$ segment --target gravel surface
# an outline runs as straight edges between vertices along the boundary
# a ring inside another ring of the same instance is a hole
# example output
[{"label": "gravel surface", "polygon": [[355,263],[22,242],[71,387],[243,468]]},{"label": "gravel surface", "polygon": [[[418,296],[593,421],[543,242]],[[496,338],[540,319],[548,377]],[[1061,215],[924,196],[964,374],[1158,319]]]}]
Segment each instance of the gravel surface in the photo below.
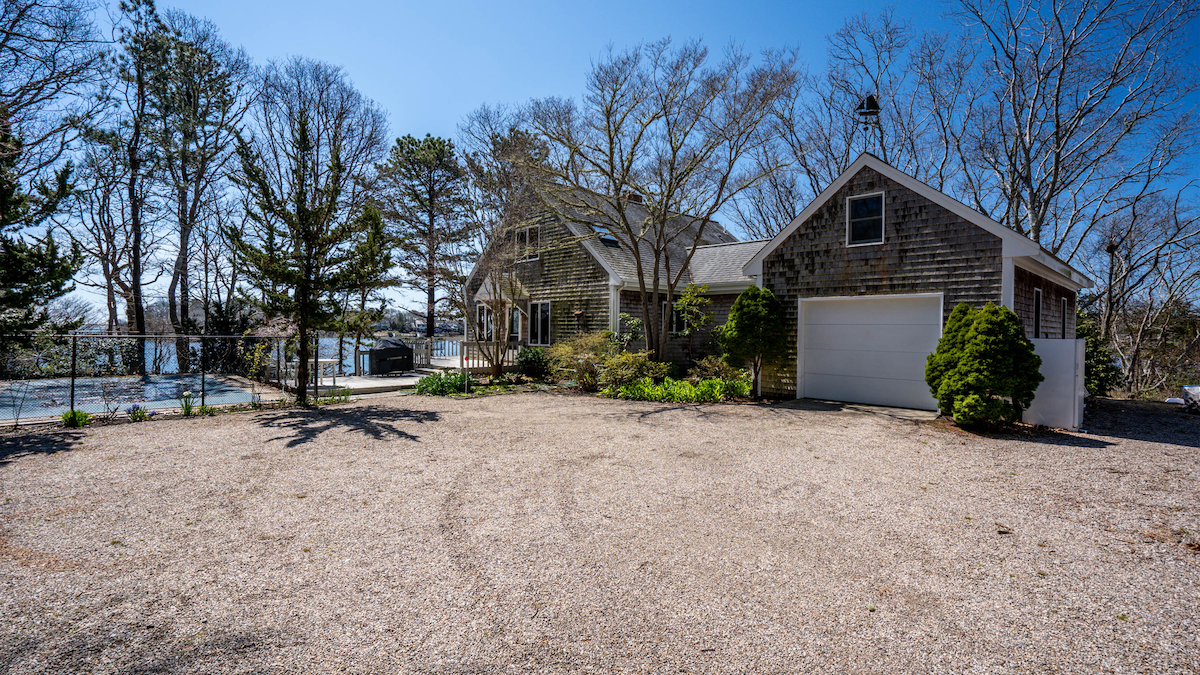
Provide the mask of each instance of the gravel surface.
[{"label": "gravel surface", "polygon": [[1088,420],[1090,434],[1030,433],[1002,438],[973,436],[944,425],[852,412],[818,404],[670,406],[544,392],[462,400],[392,397],[309,411],[288,410],[113,426],[0,440],[0,672],[725,673],[856,672],[1200,672],[1200,449],[1200,419],[1145,406],[1106,404]]}]

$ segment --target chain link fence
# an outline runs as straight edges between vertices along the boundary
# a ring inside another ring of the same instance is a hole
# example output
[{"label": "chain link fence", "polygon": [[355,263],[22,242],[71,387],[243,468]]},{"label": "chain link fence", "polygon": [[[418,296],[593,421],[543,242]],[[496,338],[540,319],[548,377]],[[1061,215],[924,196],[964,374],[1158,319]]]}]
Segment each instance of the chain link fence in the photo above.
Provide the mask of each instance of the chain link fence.
[{"label": "chain link fence", "polygon": [[[0,425],[59,419],[70,410],[87,413],[94,419],[108,419],[191,408],[194,412],[202,406],[254,405],[290,398],[297,390],[297,346],[295,337],[195,335],[122,335],[81,333],[68,335],[32,335],[6,341],[0,352]],[[363,347],[352,340],[318,335],[311,345],[310,381],[306,389],[310,396],[337,388],[337,378],[356,374],[357,348]]]}]

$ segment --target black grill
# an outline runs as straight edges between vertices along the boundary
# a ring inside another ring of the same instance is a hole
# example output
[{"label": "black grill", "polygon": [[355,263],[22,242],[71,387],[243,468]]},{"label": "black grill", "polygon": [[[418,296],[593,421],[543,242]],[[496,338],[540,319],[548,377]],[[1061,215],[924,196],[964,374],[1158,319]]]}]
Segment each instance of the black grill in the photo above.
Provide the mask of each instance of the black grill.
[{"label": "black grill", "polygon": [[373,348],[368,351],[369,369],[371,375],[382,375],[413,370],[414,360],[413,349],[396,338],[382,338],[377,340]]}]

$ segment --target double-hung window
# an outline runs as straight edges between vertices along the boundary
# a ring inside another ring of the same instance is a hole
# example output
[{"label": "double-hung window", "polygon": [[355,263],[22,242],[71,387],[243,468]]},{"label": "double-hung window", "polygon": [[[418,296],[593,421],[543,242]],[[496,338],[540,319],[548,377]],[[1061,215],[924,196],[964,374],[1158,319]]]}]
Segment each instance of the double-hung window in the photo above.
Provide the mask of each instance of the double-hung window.
[{"label": "double-hung window", "polygon": [[849,197],[847,207],[847,246],[853,246],[880,244],[884,242],[884,193],[878,193],[869,195]]},{"label": "double-hung window", "polygon": [[550,342],[550,302],[531,302],[529,306],[529,344],[537,346],[548,346]]},{"label": "double-hung window", "polygon": [[477,306],[476,340],[490,343],[493,339],[494,322],[493,311],[486,306],[481,304]]}]

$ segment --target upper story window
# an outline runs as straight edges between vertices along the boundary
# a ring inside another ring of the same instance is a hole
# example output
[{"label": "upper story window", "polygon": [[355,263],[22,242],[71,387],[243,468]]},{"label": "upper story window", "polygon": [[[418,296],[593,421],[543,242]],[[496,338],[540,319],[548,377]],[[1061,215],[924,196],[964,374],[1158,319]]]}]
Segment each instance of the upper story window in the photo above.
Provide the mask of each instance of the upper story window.
[{"label": "upper story window", "polygon": [[884,242],[884,193],[873,194],[848,198],[847,235],[847,245],[851,246],[875,244],[880,244]]},{"label": "upper story window", "polygon": [[539,247],[540,239],[538,226],[534,225],[517,229],[515,234],[516,242],[516,254],[518,262],[537,260],[539,256]]}]

